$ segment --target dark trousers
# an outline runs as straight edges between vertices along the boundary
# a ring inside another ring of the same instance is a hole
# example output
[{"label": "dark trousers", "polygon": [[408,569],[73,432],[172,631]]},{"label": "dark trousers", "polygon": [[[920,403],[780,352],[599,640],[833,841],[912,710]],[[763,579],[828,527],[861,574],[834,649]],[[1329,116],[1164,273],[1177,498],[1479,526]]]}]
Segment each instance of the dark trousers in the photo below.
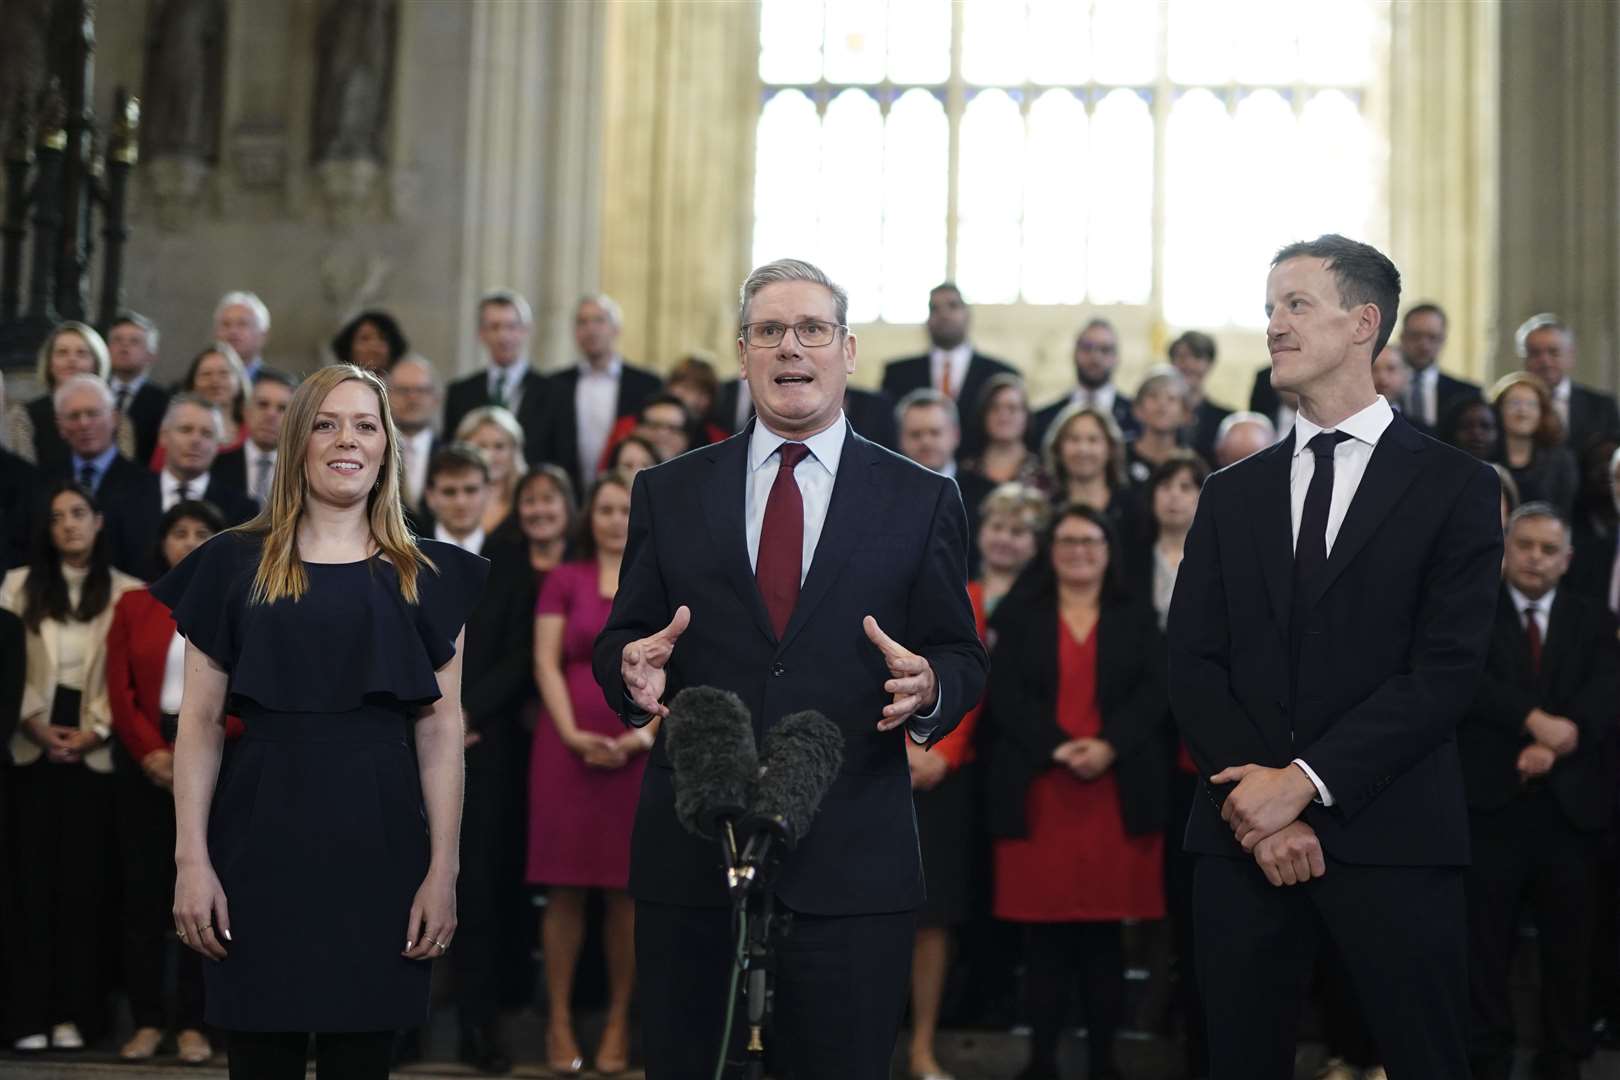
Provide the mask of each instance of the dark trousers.
[{"label": "dark trousers", "polygon": [[124,979],[136,1027],[166,1028],[165,975],[172,956],[176,965],[177,998],[173,1025],[181,1030],[203,1027],[204,996],[201,954],[179,945],[174,936],[173,897],[176,874],[174,859],[176,824],[172,792],[153,783],[127,755],[120,754],[120,772],[114,777],[115,828],[123,877],[124,924],[123,929]]},{"label": "dark trousers", "polygon": [[1573,829],[1549,789],[1543,788],[1494,811],[1470,814],[1473,860],[1467,876],[1470,947],[1470,985],[1473,1008],[1471,1051],[1486,1071],[1510,1063],[1515,1043],[1509,981],[1522,913],[1528,904],[1536,925],[1540,959],[1542,1034],[1540,1060],[1551,1076],[1574,1075],[1575,1063],[1589,1051],[1588,1004],[1591,944],[1595,914],[1592,903],[1597,857],[1597,839]]},{"label": "dark trousers", "polygon": [[1068,1016],[1069,990],[1077,970],[1080,975],[1083,1008],[1088,1035],[1089,1077],[1115,1073],[1114,1044],[1123,1014],[1125,982],[1122,928],[1117,921],[1026,925],[1026,1001],[1032,1031],[1031,1064],[1055,1071],[1058,1045]]},{"label": "dark trousers", "polygon": [[102,978],[97,927],[103,924],[112,847],[112,775],[96,773],[83,764],[57,765],[44,760],[12,770],[15,788],[18,925],[8,928],[11,999],[7,1025],[20,1035],[43,1033],[56,1023],[67,1022],[93,1028],[99,1020]]},{"label": "dark trousers", "polygon": [[[766,1038],[775,1074],[788,1080],[886,1080],[906,1000],[916,919],[913,912],[831,917],[793,914],[786,932],[777,939],[773,1025]],[[712,1076],[719,1049],[735,944],[729,909],[687,907],[637,901],[636,947],[647,1080],[685,1080]],[[741,1061],[747,1019],[739,1000],[729,1059]]]},{"label": "dark trousers", "polygon": [[1466,1041],[1467,998],[1465,905],[1462,868],[1356,866],[1328,859],[1326,876],[1301,885],[1272,887],[1252,859],[1201,856],[1194,881],[1198,962],[1208,1022],[1212,1080],[1291,1080],[1300,1014],[1321,940],[1330,937],[1344,959],[1349,981],[1392,1080],[1469,1080]]},{"label": "dark trousers", "polygon": [[501,996],[503,953],[515,949],[521,950],[528,938],[512,938],[504,934],[502,905],[506,898],[522,888],[522,881],[505,879],[512,868],[507,837],[508,823],[518,814],[498,758],[486,767],[476,767],[474,754],[494,747],[481,742],[468,751],[469,764],[462,816],[461,869],[457,884],[457,925],[454,948],[449,953],[460,1020],[463,1027],[478,1027],[496,1020]]},{"label": "dark trousers", "polygon": [[1186,1070],[1190,1077],[1202,1077],[1208,1074],[1208,1040],[1205,1024],[1205,1014],[1198,984],[1194,924],[1193,897],[1194,874],[1198,856],[1185,850],[1179,825],[1187,821],[1199,783],[1198,776],[1174,769],[1171,781],[1171,823],[1179,823],[1167,837],[1165,845],[1165,886],[1175,965],[1174,1002],[1184,1025]]},{"label": "dark trousers", "polygon": [[1359,1069],[1365,1069],[1379,1064],[1377,1049],[1353,989],[1346,964],[1332,940],[1321,941],[1321,953],[1317,967],[1317,985],[1322,1011],[1324,1041],[1329,1055]]},{"label": "dark trousers", "polygon": [[[301,1080],[305,1077],[309,1034],[301,1032],[257,1032],[231,1031],[228,1038],[230,1080]],[[323,1032],[315,1034],[317,1080],[385,1080],[389,1075],[394,1032]]]}]

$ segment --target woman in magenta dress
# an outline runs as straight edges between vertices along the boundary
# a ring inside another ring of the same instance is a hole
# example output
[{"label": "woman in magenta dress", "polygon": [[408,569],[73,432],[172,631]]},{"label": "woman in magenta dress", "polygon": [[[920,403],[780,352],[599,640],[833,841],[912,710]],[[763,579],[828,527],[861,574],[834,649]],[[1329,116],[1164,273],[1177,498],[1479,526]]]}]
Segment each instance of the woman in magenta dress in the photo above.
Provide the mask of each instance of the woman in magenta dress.
[{"label": "woman in magenta dress", "polygon": [[548,1067],[568,1076],[584,1068],[573,1030],[570,1004],[573,981],[584,934],[586,897],[590,889],[604,889],[606,905],[604,937],[610,984],[610,1011],[593,1068],[608,1075],[628,1068],[629,1040],[628,1010],[634,978],[633,905],[627,892],[630,836],[648,748],[655,734],[651,727],[627,730],[605,701],[591,671],[592,647],[610,612],[628,532],[630,485],[624,474],[611,471],[594,484],[581,516],[576,561],[560,565],[547,576],[537,607],[535,650],[536,676],[546,714],[536,731],[531,758],[528,879],[549,888],[542,933],[550,1014],[547,1036]]},{"label": "woman in magenta dress", "polygon": [[997,640],[983,723],[991,738],[987,809],[994,846],[994,914],[1026,926],[1026,992],[1032,1029],[1031,1060],[1020,1079],[1057,1078],[1057,1046],[1066,1015],[1067,989],[1077,969],[1081,975],[1092,1080],[1119,1077],[1112,1044],[1122,1018],[1124,994],[1122,920],[1163,918],[1162,850],[1168,803],[1165,653],[1151,606],[1122,595],[1113,523],[1102,511],[1072,503],[1056,513],[1046,551],[1000,604],[990,625]]}]

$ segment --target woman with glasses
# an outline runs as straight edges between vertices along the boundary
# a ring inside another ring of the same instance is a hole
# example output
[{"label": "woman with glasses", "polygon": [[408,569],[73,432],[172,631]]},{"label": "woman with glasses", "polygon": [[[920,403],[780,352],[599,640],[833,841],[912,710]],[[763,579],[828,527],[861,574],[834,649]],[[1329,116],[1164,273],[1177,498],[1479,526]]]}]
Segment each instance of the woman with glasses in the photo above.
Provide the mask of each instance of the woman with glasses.
[{"label": "woman with glasses", "polygon": [[1045,549],[990,621],[996,643],[987,696],[991,744],[987,804],[994,845],[994,911],[997,917],[1026,927],[1026,995],[1032,1034],[1030,1059],[1019,1080],[1056,1080],[1059,1039],[1067,1016],[1068,987],[1077,971],[1081,976],[1091,1080],[1120,1077],[1113,1047],[1124,1009],[1123,919],[1163,919],[1162,852],[1167,815],[1165,651],[1152,608],[1125,596],[1113,522],[1093,506],[1069,504],[1056,511]]}]

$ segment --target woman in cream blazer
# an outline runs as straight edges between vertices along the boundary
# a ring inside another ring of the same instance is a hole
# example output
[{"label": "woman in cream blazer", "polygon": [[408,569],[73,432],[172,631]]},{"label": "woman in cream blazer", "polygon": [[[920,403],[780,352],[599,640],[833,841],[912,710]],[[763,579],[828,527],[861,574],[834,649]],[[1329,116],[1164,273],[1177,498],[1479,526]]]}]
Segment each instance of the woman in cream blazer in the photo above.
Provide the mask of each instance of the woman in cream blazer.
[{"label": "woman in cream blazer", "polygon": [[24,622],[26,667],[20,722],[10,741],[15,799],[20,916],[5,956],[16,967],[7,983],[15,989],[6,1015],[22,1034],[13,1047],[22,1052],[83,1047],[79,1025],[95,1016],[101,985],[98,963],[99,938],[85,929],[97,925],[113,852],[111,722],[106,676],[106,640],[118,598],[141,583],[111,568],[103,522],[92,493],[66,480],[49,488],[47,510],[29,565],[9,571],[0,585],[0,607],[17,614]]}]

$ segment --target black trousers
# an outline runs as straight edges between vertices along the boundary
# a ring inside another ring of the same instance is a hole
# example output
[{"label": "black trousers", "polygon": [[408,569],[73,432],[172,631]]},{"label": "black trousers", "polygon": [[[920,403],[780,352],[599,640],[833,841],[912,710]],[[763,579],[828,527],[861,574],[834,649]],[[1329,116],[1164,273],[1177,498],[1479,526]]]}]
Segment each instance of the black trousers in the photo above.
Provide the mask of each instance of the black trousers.
[{"label": "black trousers", "polygon": [[[792,914],[790,928],[777,942],[773,1025],[767,1037],[774,1074],[787,1080],[886,1080],[907,996],[916,919],[913,912],[829,917]],[[712,1076],[719,1049],[734,948],[729,909],[686,907],[637,901],[636,947],[647,1080],[690,1080]],[[729,1058],[741,1061],[747,1017],[739,1000]]]},{"label": "black trousers", "polygon": [[176,825],[172,792],[153,783],[128,755],[119,751],[120,772],[114,778],[115,829],[123,878],[123,939],[124,979],[136,1027],[166,1028],[165,977],[171,960],[176,966],[177,998],[173,1026],[180,1029],[200,1029],[203,1025],[204,999],[202,957],[196,951],[179,945],[174,936],[173,899],[176,871],[174,860]]},{"label": "black trousers", "polygon": [[1165,886],[1175,965],[1174,1005],[1181,1014],[1185,1032],[1185,1054],[1187,1075],[1200,1078],[1208,1073],[1208,1039],[1205,1024],[1205,1013],[1199,989],[1194,926],[1193,885],[1198,856],[1185,850],[1180,827],[1187,821],[1199,784],[1199,776],[1173,769],[1170,787],[1172,828],[1165,842]]},{"label": "black trousers", "polygon": [[1317,966],[1317,985],[1322,1011],[1324,1040],[1329,1056],[1338,1058],[1358,1069],[1365,1069],[1379,1064],[1377,1049],[1352,986],[1347,966],[1335,943],[1329,938],[1320,943],[1321,949]]},{"label": "black trousers", "polygon": [[1078,970],[1082,989],[1082,1003],[1088,1035],[1089,1077],[1116,1072],[1114,1047],[1124,1008],[1124,957],[1122,927],[1119,922],[1080,922],[1026,925],[1026,1001],[1032,1031],[1031,1063],[1055,1071],[1058,1045],[1068,1016],[1069,991]]},{"label": "black trousers", "polygon": [[1543,788],[1494,811],[1470,814],[1474,862],[1466,875],[1471,953],[1470,984],[1473,1012],[1470,1050],[1481,1064],[1499,1069],[1511,1060],[1515,1042],[1509,983],[1512,961],[1518,943],[1520,919],[1527,904],[1536,923],[1540,960],[1542,1034],[1540,1058],[1545,1069],[1569,1072],[1589,1052],[1588,997],[1590,986],[1590,951],[1596,914],[1592,900],[1597,869],[1597,838],[1573,829],[1549,789]]},{"label": "black trousers", "polygon": [[[305,1080],[309,1034],[301,1032],[255,1032],[231,1031],[228,1036],[230,1080]],[[394,1035],[392,1031],[374,1032],[323,1032],[315,1034],[317,1080],[385,1080],[389,1075]]]},{"label": "black trousers", "polygon": [[98,1022],[103,978],[99,952],[102,942],[95,929],[103,924],[112,848],[113,775],[96,773],[83,764],[55,765],[44,760],[12,770],[15,788],[18,925],[8,928],[10,989],[8,1027],[20,1035],[43,1033],[56,1023],[69,1022],[93,1029]]},{"label": "black trousers", "polygon": [[1329,859],[1325,876],[1301,885],[1272,887],[1253,860],[1203,856],[1197,866],[1195,888],[1198,962],[1208,1022],[1212,1080],[1291,1080],[1300,1014],[1321,940],[1331,937],[1344,959],[1351,986],[1392,1080],[1469,1080],[1466,1046],[1467,998],[1465,905],[1462,868],[1356,866]]},{"label": "black trousers", "polygon": [[461,868],[457,884],[457,927],[454,946],[449,953],[460,1020],[464,1027],[478,1027],[496,1020],[501,997],[504,952],[523,948],[533,936],[514,938],[504,932],[503,905],[509,896],[522,890],[522,879],[507,880],[513,869],[509,853],[509,823],[518,815],[500,753],[492,760],[486,752],[500,749],[486,740],[469,749],[461,835]]}]

